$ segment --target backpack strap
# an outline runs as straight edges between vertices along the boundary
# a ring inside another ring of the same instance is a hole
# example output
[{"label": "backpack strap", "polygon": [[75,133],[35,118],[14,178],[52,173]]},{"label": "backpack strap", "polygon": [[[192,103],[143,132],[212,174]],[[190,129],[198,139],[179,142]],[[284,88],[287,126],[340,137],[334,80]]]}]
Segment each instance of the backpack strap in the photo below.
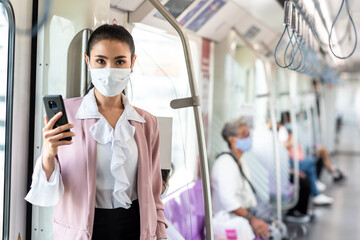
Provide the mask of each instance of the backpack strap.
[{"label": "backpack strap", "polygon": [[223,152],[217,155],[217,159],[218,158],[222,155],[225,155],[226,154],[231,156],[234,160],[239,168],[239,170],[242,176],[249,184],[254,194],[256,194],[255,188],[253,186],[250,181],[244,173],[242,168],[235,156],[232,152]]}]

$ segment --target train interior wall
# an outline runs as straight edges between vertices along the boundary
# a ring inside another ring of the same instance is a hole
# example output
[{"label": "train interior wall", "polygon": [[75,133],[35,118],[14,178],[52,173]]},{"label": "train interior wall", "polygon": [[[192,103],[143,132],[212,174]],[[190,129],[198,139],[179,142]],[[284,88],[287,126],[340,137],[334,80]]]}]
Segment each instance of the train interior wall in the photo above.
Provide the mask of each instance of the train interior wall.
[{"label": "train interior wall", "polygon": [[[196,68],[196,79],[202,96],[207,94],[208,134],[208,152],[210,169],[218,153],[227,150],[227,146],[220,135],[221,129],[225,122],[236,117],[245,112],[254,119],[254,127],[265,123],[268,117],[268,97],[264,96],[269,92],[266,81],[265,67],[263,61],[259,59],[252,49],[239,39],[234,31],[229,31],[225,38],[218,42],[210,42],[209,84],[204,88],[204,78],[200,71],[202,39],[198,36],[190,36],[194,53],[193,58]],[[359,164],[356,158],[360,153],[357,148],[359,140],[359,133],[358,129],[360,117],[360,93],[359,82],[356,78],[344,77],[338,85],[327,84],[322,86],[320,90],[323,97],[322,106],[323,112],[320,121],[321,125],[319,141],[327,147],[336,158],[337,164],[347,170],[351,183],[344,191],[337,188],[330,188],[328,192],[342,200],[340,205],[333,208],[332,211],[342,211],[346,206],[343,194],[351,195],[353,189],[357,188],[355,177]],[[11,197],[10,239],[17,239],[18,235],[25,236],[26,229],[26,203],[23,199],[27,191],[28,128],[29,114],[28,104],[29,98],[30,81],[31,37],[24,34],[17,33],[16,38],[15,73],[14,114],[12,162]],[[199,177],[198,169],[195,131],[192,112],[183,110],[169,113],[150,107],[150,111],[178,119],[177,126],[181,131],[176,132],[175,138],[182,139],[177,145],[178,149],[173,151],[177,168],[182,169],[174,179],[172,192]],[[278,93],[276,97],[277,109],[277,119],[279,120],[281,111],[289,110],[290,91],[298,101],[296,108],[300,111],[308,106],[301,104],[313,95],[312,79],[304,75],[296,74],[287,70],[278,69],[273,65],[273,92]],[[38,67],[36,106],[37,120],[36,131],[41,132],[43,111],[41,106],[41,96],[49,90],[60,91],[66,95],[66,76],[61,76],[56,80],[51,78],[55,73],[44,77],[48,70]],[[32,229],[43,229],[43,231],[32,231],[33,239],[48,239],[51,235],[51,209],[33,206]],[[32,1],[12,1],[18,29],[27,29],[31,27],[32,13],[27,9],[32,9]],[[39,35],[38,59],[47,58],[46,52],[60,47],[58,45],[52,46],[44,34],[51,34],[51,27],[48,23],[46,32]],[[142,27],[127,23],[128,16],[126,12],[111,8],[106,21],[112,22],[115,17],[118,22],[135,32]],[[134,77],[134,82],[145,76],[154,76],[143,69],[146,61],[139,60],[136,70],[141,73]],[[175,68],[182,74],[175,74],[172,78],[178,77],[180,81],[187,82],[183,58],[174,59],[181,62],[181,66]],[[134,93],[133,100],[140,105],[147,102],[139,97],[144,89],[134,83]],[[53,71],[60,65],[66,65],[66,55],[63,59],[48,59]],[[313,239],[321,239],[323,229],[328,226],[319,221],[319,230],[312,229]],[[34,162],[40,153],[41,135],[38,133],[35,137],[35,151]],[[173,33],[166,33],[160,31],[164,36],[180,46],[179,41]],[[336,130],[336,121],[340,116],[344,125],[339,134]],[[59,29],[65,22],[54,20],[52,27]],[[169,96],[159,100],[169,102],[174,95],[173,90],[169,90]],[[319,209],[319,218],[331,213],[326,209]],[[146,31],[157,33],[159,30],[145,27]],[[330,215],[334,218],[346,218],[346,215]],[[352,202],[348,205],[358,210],[356,203]],[[156,74],[166,68],[157,66]],[[170,73],[165,70],[166,74],[160,75],[166,80],[170,80],[165,75]],[[149,60],[154,65],[162,60]],[[329,182],[329,176],[325,174],[324,181]],[[354,223],[349,223],[344,228],[351,228]],[[151,52],[143,52],[144,59]],[[188,176],[185,180],[181,177],[184,173]],[[185,97],[188,92],[184,91],[181,97]],[[186,82],[182,87],[189,88]],[[50,48],[44,50],[41,45]],[[65,45],[70,44],[70,37]],[[351,208],[344,212],[351,213]],[[156,49],[151,53],[156,55]],[[139,39],[140,45],[144,43]],[[61,87],[56,88],[55,83]],[[289,94],[284,96],[284,92]]]}]

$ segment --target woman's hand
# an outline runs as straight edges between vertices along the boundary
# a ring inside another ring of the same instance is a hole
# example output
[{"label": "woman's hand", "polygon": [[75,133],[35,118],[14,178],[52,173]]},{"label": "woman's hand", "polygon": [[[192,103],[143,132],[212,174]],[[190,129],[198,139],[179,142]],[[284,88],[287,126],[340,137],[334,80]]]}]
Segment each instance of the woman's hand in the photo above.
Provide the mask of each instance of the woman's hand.
[{"label": "woman's hand", "polygon": [[306,173],[302,171],[299,171],[299,177],[304,179],[305,178],[307,177]]},{"label": "woman's hand", "polygon": [[63,132],[66,130],[73,128],[74,126],[73,124],[69,124],[63,125],[53,129],[53,127],[57,120],[62,116],[62,112],[58,112],[53,118],[51,118],[49,122],[46,115],[45,118],[45,126],[43,129],[44,151],[43,154],[43,168],[45,172],[48,180],[49,179],[54,169],[55,165],[55,156],[57,155],[59,146],[72,144],[72,141],[59,140],[68,137],[72,137],[76,135],[72,132]]},{"label": "woman's hand", "polygon": [[270,233],[268,224],[264,221],[258,218],[254,217],[252,217],[249,222],[253,229],[255,233],[256,237],[259,237],[263,239],[266,239],[270,237]]}]

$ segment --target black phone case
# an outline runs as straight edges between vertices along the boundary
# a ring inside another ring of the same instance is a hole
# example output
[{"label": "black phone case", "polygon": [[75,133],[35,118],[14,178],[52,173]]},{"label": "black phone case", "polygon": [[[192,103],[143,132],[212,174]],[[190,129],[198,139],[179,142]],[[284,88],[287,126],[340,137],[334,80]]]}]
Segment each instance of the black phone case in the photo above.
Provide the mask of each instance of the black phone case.
[{"label": "black phone case", "polygon": [[[49,121],[55,115],[59,112],[61,111],[63,114],[54,125],[53,129],[54,128],[67,124],[68,122],[67,116],[65,108],[62,97],[61,95],[45,95],[43,98],[46,114]],[[67,137],[65,138],[59,140],[64,140],[71,141],[73,137]],[[66,130],[67,133],[71,130]]]}]

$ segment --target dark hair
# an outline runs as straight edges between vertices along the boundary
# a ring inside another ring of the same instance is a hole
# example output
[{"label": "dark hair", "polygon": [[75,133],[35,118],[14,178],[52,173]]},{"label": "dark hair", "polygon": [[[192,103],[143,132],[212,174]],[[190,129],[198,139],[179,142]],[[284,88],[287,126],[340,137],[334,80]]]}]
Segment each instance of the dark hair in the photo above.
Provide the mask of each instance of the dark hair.
[{"label": "dark hair", "polygon": [[312,83],[313,87],[316,87],[317,85],[317,80],[316,79],[312,79]]},{"label": "dark hair", "polygon": [[281,124],[284,125],[287,123],[291,122],[290,113],[289,111],[284,111],[286,112],[282,112],[281,115]]},{"label": "dark hair", "polygon": [[168,169],[161,169],[162,178],[163,182],[166,182],[168,177],[170,173],[170,170]]},{"label": "dark hair", "polygon": [[[114,25],[105,24],[100,26],[91,34],[91,35],[88,41],[87,48],[87,54],[90,58],[90,52],[96,43],[97,43],[102,40],[116,40],[128,44],[131,54],[131,64],[133,63],[133,59],[135,54],[135,45],[131,34],[123,27],[119,25]],[[94,87],[92,83],[90,83],[90,84],[85,91],[86,94]],[[123,94],[125,94],[125,90],[124,89]]]},{"label": "dark hair", "polygon": [[237,135],[237,131],[238,127],[245,125],[248,126],[248,122],[250,122],[244,117],[240,117],[224,124],[221,134],[223,138],[227,143],[229,148],[231,148],[231,144],[228,139],[228,137]]},{"label": "dark hair", "polygon": [[131,54],[131,61],[132,61],[135,54],[135,45],[131,34],[123,27],[119,25],[113,25],[105,24],[100,26],[91,34],[91,35],[88,41],[87,50],[88,55],[90,56],[90,52],[96,43],[102,40],[116,40],[128,44]]}]

